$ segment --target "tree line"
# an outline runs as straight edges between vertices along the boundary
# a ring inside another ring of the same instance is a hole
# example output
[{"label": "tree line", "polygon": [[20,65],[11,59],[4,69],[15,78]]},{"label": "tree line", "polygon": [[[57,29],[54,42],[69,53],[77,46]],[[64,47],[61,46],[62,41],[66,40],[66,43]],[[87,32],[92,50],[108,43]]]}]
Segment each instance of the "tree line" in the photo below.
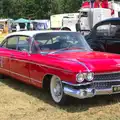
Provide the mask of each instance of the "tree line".
[{"label": "tree line", "polygon": [[77,12],[81,5],[82,1],[83,0],[0,0],[0,18],[11,18],[15,19],[23,17],[22,18],[40,19],[49,19],[50,15],[55,14],[66,13]]}]

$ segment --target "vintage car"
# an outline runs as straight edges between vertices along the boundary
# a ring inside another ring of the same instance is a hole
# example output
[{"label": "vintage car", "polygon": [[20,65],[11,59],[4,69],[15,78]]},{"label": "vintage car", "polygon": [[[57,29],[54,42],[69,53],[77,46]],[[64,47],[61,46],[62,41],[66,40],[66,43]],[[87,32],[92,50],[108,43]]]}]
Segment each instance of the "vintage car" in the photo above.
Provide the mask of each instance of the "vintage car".
[{"label": "vintage car", "polygon": [[107,52],[120,54],[120,18],[110,18],[112,19],[107,19],[100,22],[95,25],[91,31],[89,35],[86,36],[86,39],[88,43],[91,47],[93,50],[98,51]]},{"label": "vintage car", "polygon": [[36,87],[48,89],[49,88],[51,96],[54,102],[61,105],[67,103],[68,99],[67,98],[71,96],[77,98],[81,99],[93,97],[97,95],[106,95],[120,93],[120,55],[101,52],[96,52],[91,49],[81,34],[77,32],[65,31],[20,31],[22,32],[17,32],[9,34],[3,41],[0,48],[0,69],[1,77],[5,75],[10,76],[14,78],[22,81],[29,84],[36,86]]}]

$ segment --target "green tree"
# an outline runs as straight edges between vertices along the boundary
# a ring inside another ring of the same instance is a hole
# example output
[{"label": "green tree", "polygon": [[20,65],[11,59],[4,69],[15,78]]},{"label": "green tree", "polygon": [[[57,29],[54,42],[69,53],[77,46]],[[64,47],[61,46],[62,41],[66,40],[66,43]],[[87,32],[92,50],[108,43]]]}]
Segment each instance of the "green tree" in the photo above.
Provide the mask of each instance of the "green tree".
[{"label": "green tree", "polygon": [[53,14],[66,13],[77,12],[80,7],[82,0],[1,0],[0,3],[0,15],[1,17],[12,18],[16,19],[22,17],[27,18],[31,17],[33,19],[45,19],[51,17],[49,16]]}]

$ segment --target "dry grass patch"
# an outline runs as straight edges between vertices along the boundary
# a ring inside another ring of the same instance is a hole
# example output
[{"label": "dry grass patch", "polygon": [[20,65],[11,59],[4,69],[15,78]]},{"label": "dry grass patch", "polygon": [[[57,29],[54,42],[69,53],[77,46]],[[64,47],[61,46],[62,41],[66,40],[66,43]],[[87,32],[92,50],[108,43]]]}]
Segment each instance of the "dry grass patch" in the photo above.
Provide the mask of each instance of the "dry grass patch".
[{"label": "dry grass patch", "polygon": [[3,41],[4,37],[0,37],[0,43]]},{"label": "dry grass patch", "polygon": [[40,89],[27,85],[24,84],[15,80],[9,79],[3,79],[5,80],[0,80],[0,120],[64,120],[113,120],[119,120],[120,118],[120,94],[111,96],[101,96],[90,99],[82,100],[75,99],[69,106],[60,107],[53,103],[49,94],[49,93],[46,92]]}]

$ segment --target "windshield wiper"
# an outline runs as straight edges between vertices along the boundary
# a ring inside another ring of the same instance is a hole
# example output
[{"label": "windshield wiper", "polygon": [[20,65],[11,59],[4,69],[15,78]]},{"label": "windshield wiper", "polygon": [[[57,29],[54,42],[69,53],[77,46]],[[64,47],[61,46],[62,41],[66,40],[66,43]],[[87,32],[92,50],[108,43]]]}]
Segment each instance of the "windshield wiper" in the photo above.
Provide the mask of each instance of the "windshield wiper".
[{"label": "windshield wiper", "polygon": [[51,54],[52,54],[56,53],[67,50],[74,49],[74,48],[77,49],[82,49],[86,51],[87,50],[89,50],[83,47],[78,47],[74,46],[72,47],[68,47],[57,50],[53,52],[48,53]]}]

